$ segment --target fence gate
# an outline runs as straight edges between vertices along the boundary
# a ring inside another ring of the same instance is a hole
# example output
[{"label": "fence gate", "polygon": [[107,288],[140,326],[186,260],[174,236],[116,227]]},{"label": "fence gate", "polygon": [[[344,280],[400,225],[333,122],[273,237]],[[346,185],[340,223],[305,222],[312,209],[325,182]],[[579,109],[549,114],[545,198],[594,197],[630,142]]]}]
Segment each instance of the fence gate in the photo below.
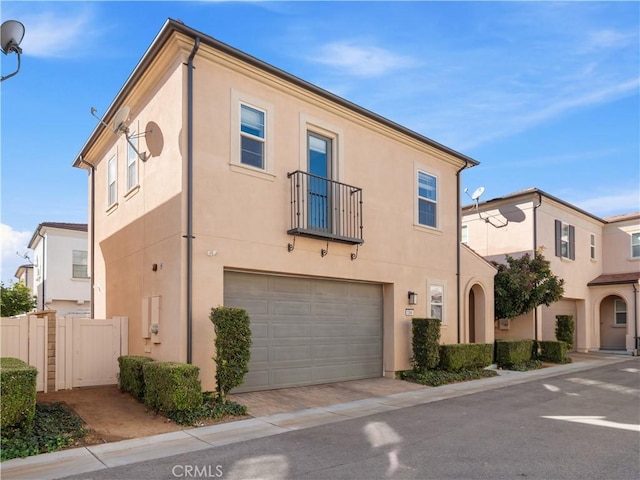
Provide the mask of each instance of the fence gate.
[{"label": "fence gate", "polygon": [[91,386],[117,384],[118,365],[117,357],[128,354],[128,317],[115,317],[111,319],[95,319],[64,317],[55,317],[55,312],[47,312],[44,316],[30,315],[0,319],[0,356],[18,358],[38,368],[37,391],[49,391]]}]

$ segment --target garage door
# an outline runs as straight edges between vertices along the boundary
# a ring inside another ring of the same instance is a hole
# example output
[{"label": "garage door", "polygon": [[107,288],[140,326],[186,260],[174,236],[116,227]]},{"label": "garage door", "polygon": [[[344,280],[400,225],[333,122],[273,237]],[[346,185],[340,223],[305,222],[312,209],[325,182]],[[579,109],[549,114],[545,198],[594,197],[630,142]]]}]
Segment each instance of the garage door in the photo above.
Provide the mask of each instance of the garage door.
[{"label": "garage door", "polygon": [[250,316],[253,342],[248,373],[243,384],[234,393],[376,377],[382,376],[382,286],[362,283],[233,272],[225,272],[224,291],[224,306],[245,308]]}]

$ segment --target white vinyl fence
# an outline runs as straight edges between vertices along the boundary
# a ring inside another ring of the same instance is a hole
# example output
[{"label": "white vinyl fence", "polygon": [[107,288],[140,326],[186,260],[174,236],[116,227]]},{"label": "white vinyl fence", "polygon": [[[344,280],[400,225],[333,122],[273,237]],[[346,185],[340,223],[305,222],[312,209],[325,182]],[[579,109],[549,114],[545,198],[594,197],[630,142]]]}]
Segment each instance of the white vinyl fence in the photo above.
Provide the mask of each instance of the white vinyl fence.
[{"label": "white vinyl fence", "polygon": [[0,356],[18,358],[38,368],[37,390],[42,392],[80,387],[117,384],[118,365],[117,357],[128,354],[128,317],[118,317],[106,320],[68,317],[57,317],[54,312],[39,312],[32,314],[0,319]]}]

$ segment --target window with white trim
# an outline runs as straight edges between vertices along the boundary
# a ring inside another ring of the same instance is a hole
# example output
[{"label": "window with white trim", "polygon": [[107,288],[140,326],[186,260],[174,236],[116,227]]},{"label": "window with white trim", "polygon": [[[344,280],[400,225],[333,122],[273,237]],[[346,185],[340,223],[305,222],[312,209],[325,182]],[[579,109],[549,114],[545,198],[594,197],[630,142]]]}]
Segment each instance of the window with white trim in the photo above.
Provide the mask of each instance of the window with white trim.
[{"label": "window with white trim", "polygon": [[468,225],[463,225],[461,228],[461,243],[466,244],[468,244],[469,240],[469,231]]},{"label": "window with white trim", "polygon": [[572,260],[575,260],[575,227],[556,219],[555,224],[555,252],[556,256]]},{"label": "window with white trim", "polygon": [[620,326],[627,324],[627,311],[626,302],[621,299],[614,299],[614,305],[615,325]]},{"label": "window with white trim", "polygon": [[422,171],[418,171],[418,224],[429,227],[437,228],[437,177],[426,173]]},{"label": "window with white trim", "polygon": [[262,110],[244,103],[240,103],[240,163],[249,166],[264,170],[266,169],[266,150],[265,146],[266,140],[266,112]]},{"label": "window with white trim", "polygon": [[435,318],[441,320],[442,323],[444,323],[444,286],[442,285],[433,284],[429,286],[430,318]]},{"label": "window with white trim", "polygon": [[640,232],[636,232],[631,234],[631,257],[634,258],[640,258]]},{"label": "window with white trim", "polygon": [[115,154],[108,162],[108,171],[107,173],[108,177],[107,181],[108,185],[108,201],[107,206],[110,207],[116,203],[117,199],[117,160]]},{"label": "window with white trim", "polygon": [[590,258],[593,260],[597,259],[596,258],[596,238],[595,234],[590,234]]},{"label": "window with white trim", "polygon": [[131,144],[127,141],[127,192],[137,186],[138,182],[138,155],[136,151],[138,148],[138,138],[134,131],[130,136],[130,140]]},{"label": "window with white trim", "polygon": [[72,250],[72,278],[88,278],[88,260],[87,251],[79,250]]}]

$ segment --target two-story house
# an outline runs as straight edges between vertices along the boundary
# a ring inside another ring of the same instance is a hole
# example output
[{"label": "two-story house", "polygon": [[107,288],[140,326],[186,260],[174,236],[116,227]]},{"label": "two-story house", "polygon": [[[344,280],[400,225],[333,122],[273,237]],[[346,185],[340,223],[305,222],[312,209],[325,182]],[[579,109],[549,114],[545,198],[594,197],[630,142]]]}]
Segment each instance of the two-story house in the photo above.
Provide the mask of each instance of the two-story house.
[{"label": "two-story house", "polygon": [[242,391],[266,389],[383,376],[411,367],[411,317],[440,317],[443,343],[493,342],[493,266],[459,243],[460,177],[463,171],[479,162],[173,20],[168,20],[108,109],[72,164],[89,172],[90,233],[96,317],[129,316],[129,353],[198,364],[205,389],[214,386],[214,332],[209,317],[212,308],[222,305],[246,308],[250,316],[253,340],[252,357]]},{"label": "two-story house", "polygon": [[640,273],[640,213],[608,218],[600,218],[539,189],[532,188],[463,208],[462,240],[477,253],[487,259],[502,262],[506,254],[516,257],[542,248],[554,274],[565,280],[563,298],[549,307],[543,305],[530,314],[513,319],[496,322],[496,338],[534,338],[544,340],[555,340],[556,315],[572,315],[575,321],[575,344],[577,351],[584,352],[601,349],[633,351],[637,349],[636,340],[638,336],[638,296]]},{"label": "two-story house", "polygon": [[15,273],[24,277],[31,271],[32,278],[27,284],[37,297],[36,310],[55,310],[59,316],[90,316],[91,287],[88,269],[88,251],[87,224],[52,222],[43,222],[38,225],[29,242],[28,246],[34,253],[33,264],[21,268]]}]

